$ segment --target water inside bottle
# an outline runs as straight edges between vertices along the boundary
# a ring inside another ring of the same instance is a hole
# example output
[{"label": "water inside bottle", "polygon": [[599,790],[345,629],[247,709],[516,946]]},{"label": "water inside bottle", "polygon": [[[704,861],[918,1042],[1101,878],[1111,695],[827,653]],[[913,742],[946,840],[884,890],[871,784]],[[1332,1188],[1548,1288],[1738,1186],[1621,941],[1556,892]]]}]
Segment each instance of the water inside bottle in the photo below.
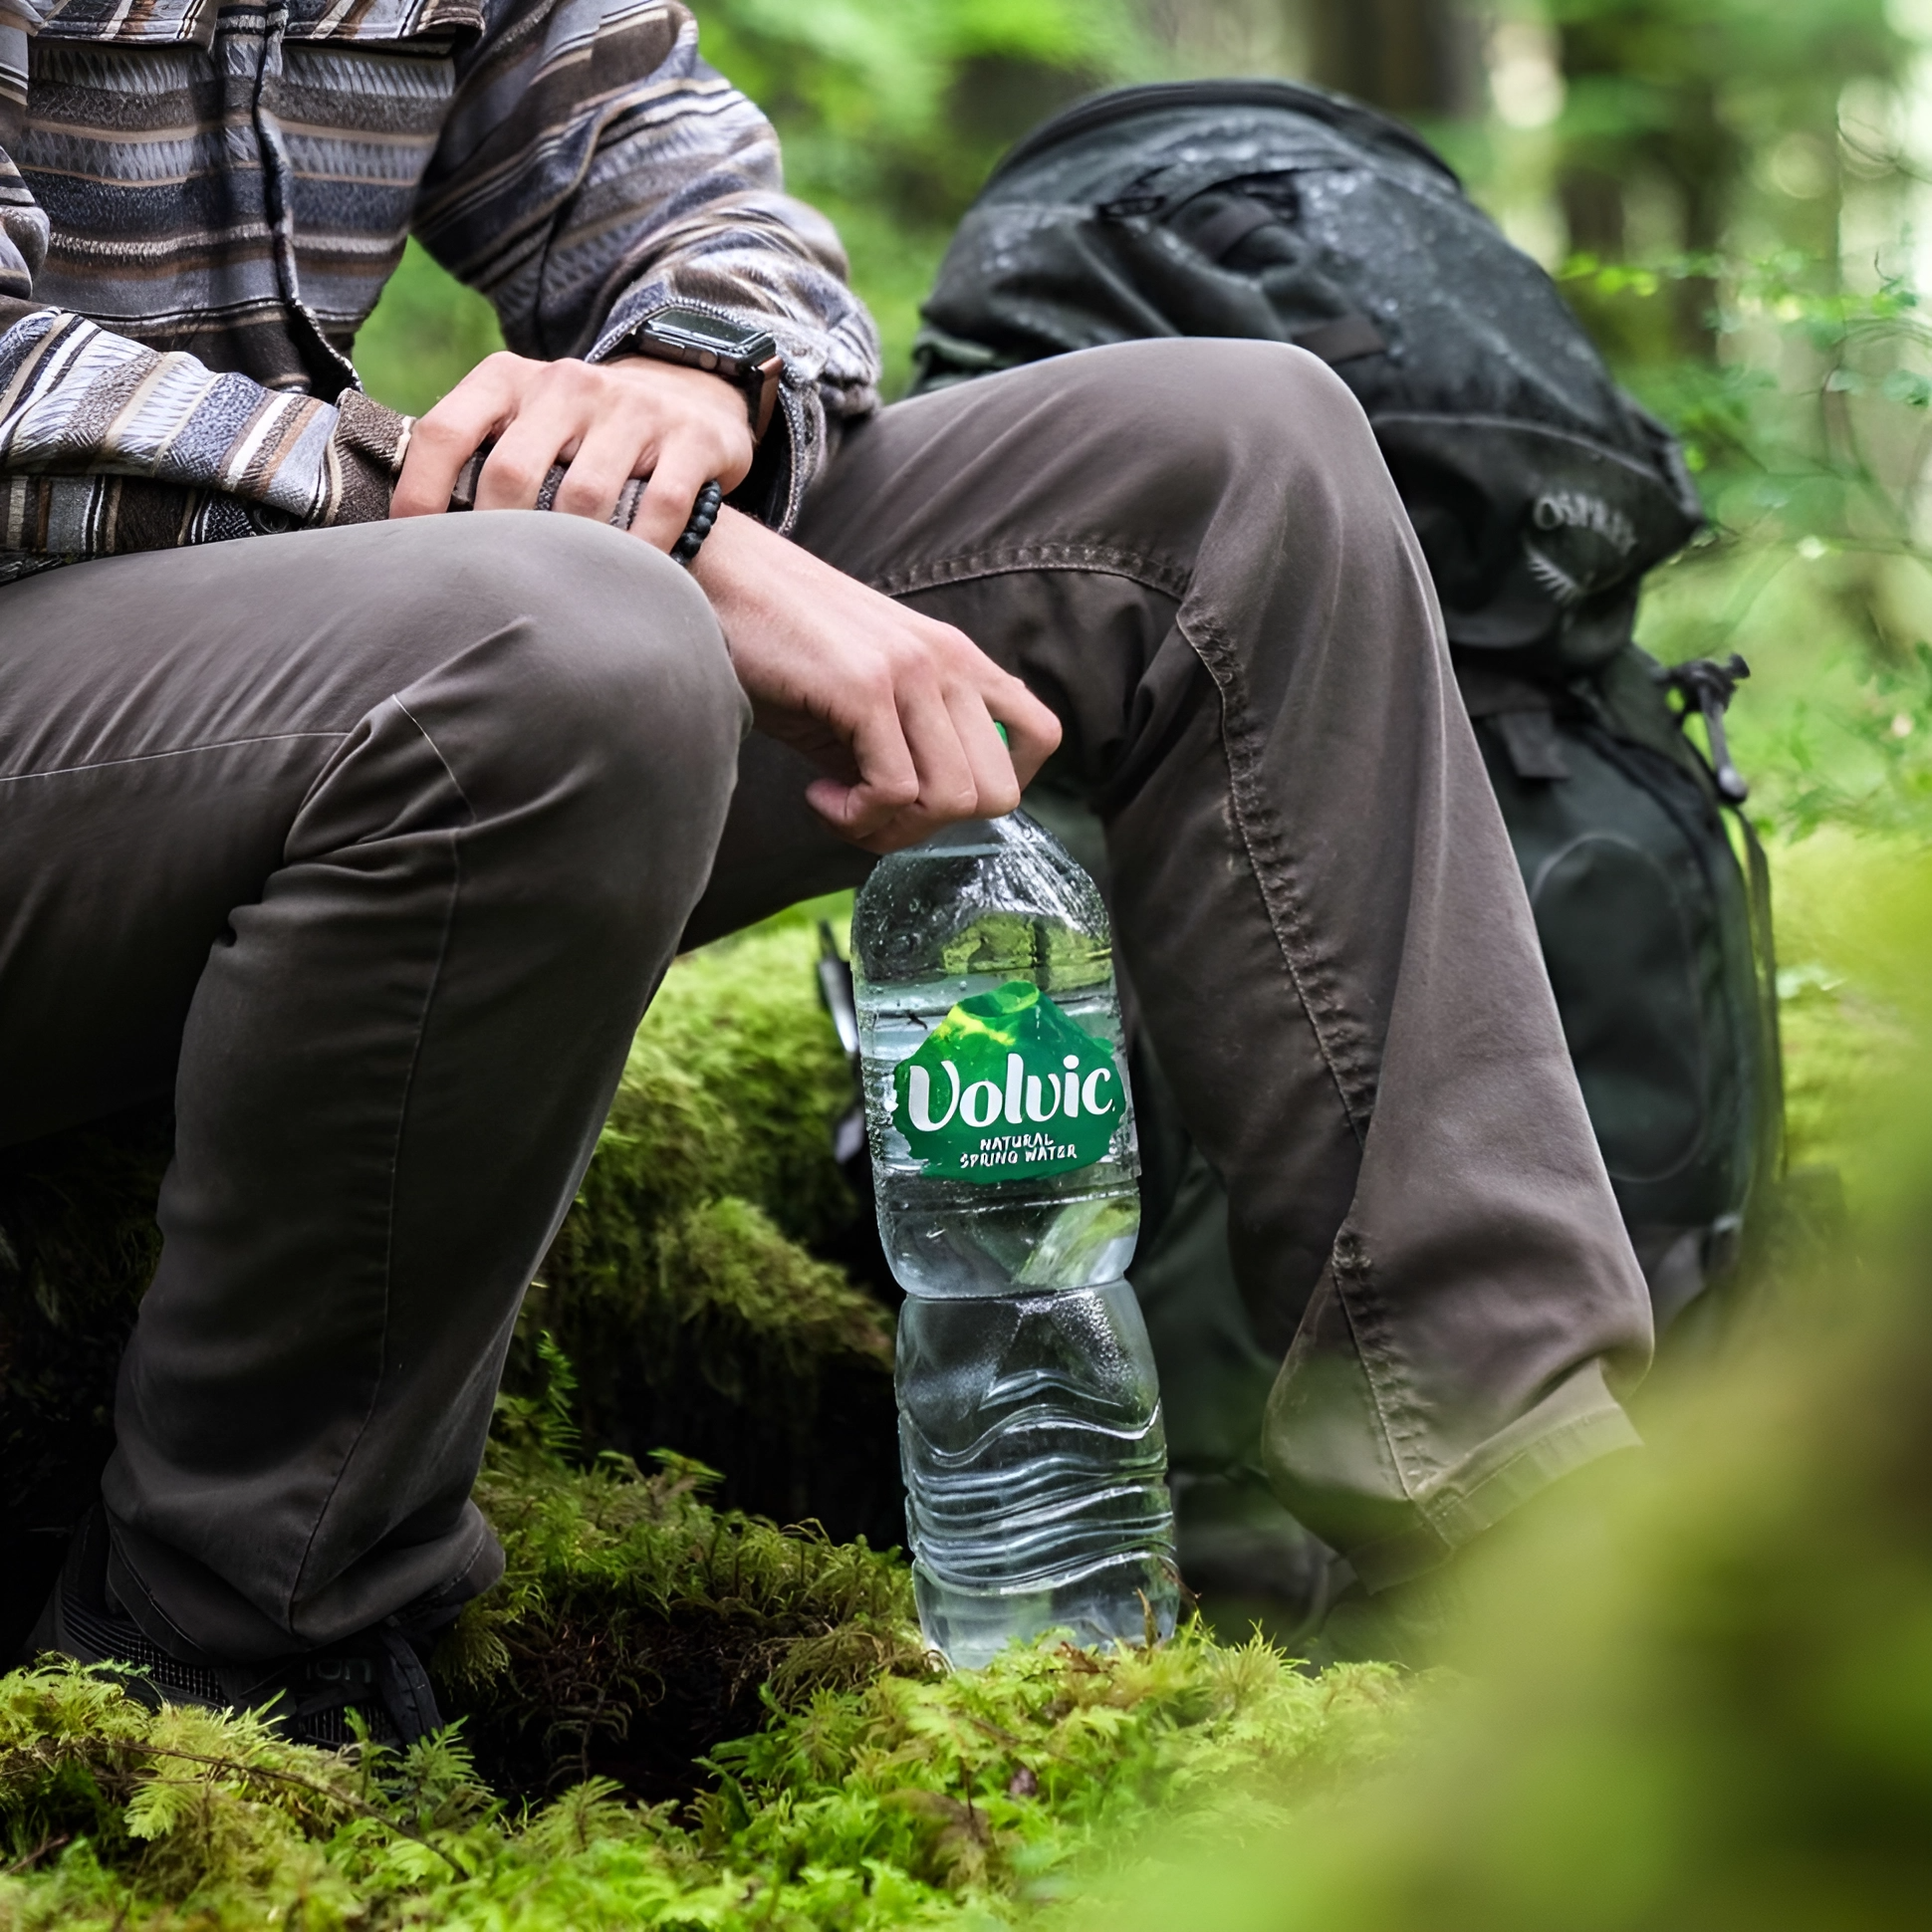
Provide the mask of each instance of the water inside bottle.
[{"label": "water inside bottle", "polygon": [[897,1369],[901,1441],[920,1621],[927,1636],[956,1666],[982,1664],[1007,1641],[1059,1630],[1086,1644],[1135,1643],[1172,1633],[1177,1607],[1164,1429],[1144,1325],[1130,1287],[1118,1280],[1096,1289],[979,1299],[909,1300],[901,1314]]}]

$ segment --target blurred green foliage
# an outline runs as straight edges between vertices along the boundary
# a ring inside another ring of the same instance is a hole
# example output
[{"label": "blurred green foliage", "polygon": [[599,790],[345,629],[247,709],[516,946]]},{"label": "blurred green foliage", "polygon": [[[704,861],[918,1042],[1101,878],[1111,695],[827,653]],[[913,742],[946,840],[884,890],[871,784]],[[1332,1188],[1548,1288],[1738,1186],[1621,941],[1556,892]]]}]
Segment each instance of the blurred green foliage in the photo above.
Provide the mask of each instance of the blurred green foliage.
[{"label": "blurred green foliage", "polygon": [[[1922,1211],[1870,1255],[1880,1288],[1841,1265],[1743,1361],[1708,1364],[1646,1418],[1650,1450],[1570,1489],[1563,1512],[1526,1513],[1471,1584],[1469,1634],[1457,1658],[1473,1688],[1407,1767],[1270,1839],[1200,1823],[1070,1919],[1113,1932],[1192,1925],[1228,1932],[1896,1932],[1923,1923],[1932,1871],[1932,1559],[1925,1473],[1932,1450],[1932,1355],[1926,1348]],[[1924,943],[1932,886],[1921,857],[1916,877],[1894,880]],[[1920,1142],[1909,1176],[1922,1208],[1929,1171]]]},{"label": "blurred green foliage", "polygon": [[[1837,119],[1845,88],[1856,79],[1884,77],[1903,51],[1880,0],[1548,0],[1567,97],[1556,130],[1558,187],[1570,248],[1617,260],[1779,244],[1817,257],[1837,254]],[[1670,300],[1633,309],[1602,299],[1592,284],[1571,291],[1601,342],[1623,360],[1713,353],[1709,283],[1693,276],[1677,283]]]},{"label": "blurred green foliage", "polygon": [[1716,359],[1687,358],[1626,368],[1639,392],[1680,431],[1712,523],[1702,540],[1650,580],[1639,636],[1665,659],[1742,651],[1757,672],[1734,712],[1734,743],[1760,783],[1753,809],[1768,835],[1799,839],[1832,823],[1880,833],[1932,829],[1932,558],[1924,540],[1921,474],[1932,451],[1927,324],[1915,292],[1897,280],[1866,294],[1844,287],[1831,265],[1789,251],[1757,263],[1708,256],[1640,270],[1573,257],[1564,281],[1630,308],[1663,303],[1691,279],[1709,284]]},{"label": "blurred green foliage", "polygon": [[902,386],[916,311],[954,223],[998,153],[1038,121],[1087,90],[1151,70],[1155,57],[1131,0],[829,0],[806,8],[767,0],[716,0],[697,9],[707,57],[766,110],[781,132],[790,188],[834,217],[850,254],[855,282],[882,327],[892,389]]},{"label": "blurred green foliage", "polygon": [[425,412],[483,358],[504,346],[495,315],[485,298],[454,280],[412,238],[376,309],[357,339],[354,357],[366,389],[379,399],[412,415]]},{"label": "blurred green foliage", "polygon": [[[261,1742],[199,1733],[204,1752],[264,1770],[194,1772],[185,1801],[147,1796],[168,1761],[101,1741],[137,1720],[80,1705],[74,1687],[12,1679],[0,1743],[26,1807],[8,1824],[33,1877],[0,1878],[0,1924],[122,1922],[129,1910],[239,1923],[271,1903],[308,1922],[410,1915],[505,1924],[1079,1924],[1533,1932],[1552,1927],[1887,1928],[1919,1922],[1932,1878],[1932,1588],[1924,1244],[1932,1167],[1924,1094],[1932,995],[1932,563],[1921,478],[1932,452],[1932,352],[1908,230],[1926,206],[1914,65],[1932,13],[1905,0],[1519,0],[1483,14],[1442,0],[1353,12],[1355,20],[1425,22],[1475,79],[1430,95],[1431,124],[1485,201],[1546,258],[1629,384],[1684,435],[1713,526],[1651,585],[1640,635],[1663,658],[1742,651],[1755,667],[1731,723],[1776,867],[1794,1157],[1844,1170],[1857,1238],[1783,1283],[1755,1349],[1677,1366],[1645,1410],[1654,1453],[1601,1473],[1591,1507],[1529,1513],[1472,1584],[1471,1692],[1405,1765],[1376,1678],[1293,1679],[1269,1655],[1196,1646],[1083,1670],[1049,1654],[1014,1657],[991,1680],[840,1679],[717,1757],[719,1781],[695,1821],[623,1809],[594,1785],[517,1823],[442,1760],[376,1786],[279,1787]],[[1088,85],[1201,66],[1202,50],[1343,45],[1297,33],[1314,0],[855,0],[700,4],[708,55],[774,114],[796,188],[840,222],[900,381],[918,293],[986,164],[1011,135]],[[413,250],[358,351],[376,393],[421,408],[494,341],[489,315]],[[605,1472],[545,1500],[547,1589],[567,1597],[582,1538],[608,1570],[614,1541],[599,1512],[637,1505],[631,1477]],[[739,1152],[693,1138],[733,1216]],[[731,1222],[730,1282],[767,1251],[765,1231]],[[467,1892],[419,1838],[451,1848],[478,1874]],[[57,1843],[62,1818],[97,1818],[94,1845]],[[613,1147],[605,1177],[616,1191],[640,1187]],[[1187,1803],[1184,1825],[1150,1831],[1146,1815]],[[216,1827],[250,1864],[202,1850]]]},{"label": "blurred green foliage", "polygon": [[[891,391],[904,387],[917,308],[953,225],[997,153],[1037,121],[1094,86],[1156,71],[1159,57],[1132,0],[824,0],[805,8],[767,0],[699,0],[698,11],[704,56],[769,113],[781,133],[789,188],[833,217],[847,247],[855,281],[882,327]],[[426,408],[498,341],[486,305],[455,285],[413,245],[357,347],[357,361],[372,393],[411,412]]]}]

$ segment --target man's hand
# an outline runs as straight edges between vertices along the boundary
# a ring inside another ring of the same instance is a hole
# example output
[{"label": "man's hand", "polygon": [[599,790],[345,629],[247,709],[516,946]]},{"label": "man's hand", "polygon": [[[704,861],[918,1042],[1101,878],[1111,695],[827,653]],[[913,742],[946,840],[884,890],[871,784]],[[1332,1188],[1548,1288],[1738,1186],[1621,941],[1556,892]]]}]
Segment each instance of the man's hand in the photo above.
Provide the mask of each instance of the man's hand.
[{"label": "man's hand", "polygon": [[646,473],[650,478],[631,528],[633,533],[666,552],[675,544],[706,481],[717,479],[728,493],[747,475],[755,453],[745,397],[735,385],[716,375],[651,359],[630,357],[596,365],[581,361],[539,362],[502,352],[487,358],[415,424],[391,503],[393,518],[444,512],[459,470],[486,440],[496,439],[479,479],[475,509],[532,508],[548,472],[560,462],[569,465],[553,506],[558,511],[609,522],[626,481]]},{"label": "man's hand", "polygon": [[[897,849],[956,820],[1004,815],[1060,739],[1055,715],[955,628],[909,612],[755,522],[726,509],[700,553],[693,573],[714,605],[761,730],[804,751],[828,774],[807,788],[810,804],[845,839],[877,853]],[[749,472],[754,450],[744,395],[721,377],[650,359],[542,362],[504,353],[488,358],[415,425],[392,501],[392,517],[442,513],[461,467],[486,440],[496,440],[478,481],[476,510],[534,507],[546,475],[559,462],[569,465],[553,509],[608,522],[629,478],[651,476],[631,531],[666,552],[682,533],[699,490],[714,477],[729,491]],[[994,720],[1007,726],[1011,748],[1001,742]]]},{"label": "man's hand", "polygon": [[[915,843],[942,825],[965,818],[1002,816],[1019,805],[1021,790],[1060,741],[1055,714],[955,628],[905,609],[750,519],[726,509],[697,559],[692,572],[714,606],[760,730],[807,753],[828,774],[807,787],[808,801],[838,833],[867,850],[884,853]],[[995,719],[1007,726],[1011,751],[994,729]]]}]

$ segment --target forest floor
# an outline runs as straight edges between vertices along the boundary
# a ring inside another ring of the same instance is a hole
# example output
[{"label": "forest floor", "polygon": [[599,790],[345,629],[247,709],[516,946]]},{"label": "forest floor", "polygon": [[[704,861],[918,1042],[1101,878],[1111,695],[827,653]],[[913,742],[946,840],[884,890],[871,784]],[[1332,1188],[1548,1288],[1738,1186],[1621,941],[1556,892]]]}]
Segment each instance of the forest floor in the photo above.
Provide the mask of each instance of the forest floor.
[{"label": "forest floor", "polygon": [[[626,1381],[611,1337],[635,1329],[672,1353],[671,1383],[701,1382],[712,1402],[684,1416],[719,1439],[783,1386],[814,1430],[814,1402],[884,1401],[890,1316],[800,1242],[843,1213],[822,1149],[845,1076],[816,1008],[813,928],[804,918],[680,963],[643,1032],[577,1222],[538,1289],[479,1494],[510,1553],[507,1582],[464,1617],[436,1663],[459,1732],[405,1755],[323,1756],[279,1744],[253,1719],[147,1713],[100,1680],[49,1668],[0,1678],[0,1928],[121,1926],[986,1926],[1076,1917],[1127,1874],[1190,1869],[1178,1847],[1306,1844],[1338,1796],[1409,1771],[1456,1692],[1382,1664],[1305,1671],[1263,1642],[1222,1645],[1198,1627],[1170,1643],[1101,1657],[1051,1644],[1014,1652],[986,1673],[946,1673],[921,1650],[899,1557],[730,1507],[711,1469],[685,1455],[587,1451],[586,1418],[604,1441],[676,1421],[675,1407]],[[1830,834],[1776,851],[1786,949],[1785,1014],[1794,1161],[1858,1169],[1883,1077],[1901,1062],[1908,1021],[1887,994],[1914,945],[1923,853],[1908,844]],[[587,1395],[556,1332],[605,1367]],[[788,1441],[752,1431],[752,1454],[780,1467]],[[782,1062],[789,1101],[762,1086]]]}]

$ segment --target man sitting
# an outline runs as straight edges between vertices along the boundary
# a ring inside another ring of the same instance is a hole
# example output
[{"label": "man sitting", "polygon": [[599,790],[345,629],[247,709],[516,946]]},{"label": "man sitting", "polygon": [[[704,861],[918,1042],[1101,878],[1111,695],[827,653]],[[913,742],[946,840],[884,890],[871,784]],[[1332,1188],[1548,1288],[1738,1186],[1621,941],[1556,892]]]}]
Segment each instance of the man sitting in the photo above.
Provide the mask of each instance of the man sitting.
[{"label": "man sitting", "polygon": [[[340,1737],[349,1703],[407,1738],[437,1721],[415,1644],[497,1577],[502,1559],[469,1495],[520,1299],[584,1172],[634,1029],[673,952],[834,886],[950,820],[1008,812],[1047,761],[1104,820],[1116,933],[1146,1027],[1195,1138],[1229,1186],[1234,1253],[1256,1331],[1284,1356],[1266,1442],[1278,1494],[1376,1590],[1424,1574],[1554,1477],[1633,1438],[1611,1390],[1646,1361],[1648,1310],[1571,1075],[1515,864],[1458,701],[1416,543],[1356,403],[1309,355],[1265,343],[1156,341],[1065,357],[880,411],[875,338],[826,222],[784,194],[770,126],[698,57],[690,15],[663,0],[150,1],[13,0],[0,28],[0,1145],[171,1091],[177,1144],[158,1207],[163,1253],[122,1365],[114,1460],[35,1636],[38,1646],[140,1665],[151,1696],[223,1704],[278,1696],[298,1736]],[[409,232],[496,304],[508,344],[413,425],[361,394],[348,354]]]}]

